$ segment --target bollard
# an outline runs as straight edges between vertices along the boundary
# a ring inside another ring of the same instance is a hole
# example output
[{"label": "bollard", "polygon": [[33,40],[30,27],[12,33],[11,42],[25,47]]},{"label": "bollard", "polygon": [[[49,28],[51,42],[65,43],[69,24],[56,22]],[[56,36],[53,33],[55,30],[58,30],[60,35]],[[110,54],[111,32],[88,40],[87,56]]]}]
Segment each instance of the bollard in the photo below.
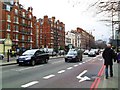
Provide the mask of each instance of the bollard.
[{"label": "bollard", "polygon": [[10,55],[9,50],[8,48],[7,57],[7,62],[9,62],[9,53]]}]

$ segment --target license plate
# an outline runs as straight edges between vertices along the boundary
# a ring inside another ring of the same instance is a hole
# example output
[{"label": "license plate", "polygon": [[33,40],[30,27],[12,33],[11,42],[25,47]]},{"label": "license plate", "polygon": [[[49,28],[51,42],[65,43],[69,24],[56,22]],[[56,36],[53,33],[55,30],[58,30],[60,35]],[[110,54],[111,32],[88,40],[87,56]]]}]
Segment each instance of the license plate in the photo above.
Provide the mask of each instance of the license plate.
[{"label": "license plate", "polygon": [[22,62],[24,61],[20,61],[18,62]]}]

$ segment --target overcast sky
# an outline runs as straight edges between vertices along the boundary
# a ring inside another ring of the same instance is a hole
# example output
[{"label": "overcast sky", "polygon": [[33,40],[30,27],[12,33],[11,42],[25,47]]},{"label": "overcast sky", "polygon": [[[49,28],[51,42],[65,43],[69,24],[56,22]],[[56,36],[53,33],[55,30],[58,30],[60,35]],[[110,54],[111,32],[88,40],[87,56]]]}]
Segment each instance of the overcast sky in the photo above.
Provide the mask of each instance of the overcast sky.
[{"label": "overcast sky", "polygon": [[108,40],[110,37],[111,32],[111,28],[110,27],[106,27],[103,22],[98,22],[98,18],[93,16],[93,14],[94,10],[90,11],[86,11],[87,8],[89,4],[93,3],[97,0],[20,0],[20,2],[25,8],[29,8],[27,7],[32,6],[33,8],[33,15],[37,17],[38,18],[43,18],[44,15],[48,15],[49,19],[50,18],[53,16],[57,17],[56,18],[57,21],[58,19],[65,24],[65,31],[69,31],[73,29],[74,30],[78,27],[82,28],[88,32],[92,32],[93,36],[95,36],[96,41],[97,39],[101,39],[101,38],[105,40]]}]

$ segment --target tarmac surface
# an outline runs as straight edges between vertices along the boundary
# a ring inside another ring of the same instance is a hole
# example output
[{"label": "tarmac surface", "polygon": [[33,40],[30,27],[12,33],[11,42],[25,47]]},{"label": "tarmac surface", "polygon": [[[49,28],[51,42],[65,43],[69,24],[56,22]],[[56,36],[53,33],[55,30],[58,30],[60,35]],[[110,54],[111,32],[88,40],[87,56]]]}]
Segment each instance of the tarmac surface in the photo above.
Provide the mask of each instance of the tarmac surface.
[{"label": "tarmac surface", "polygon": [[[105,89],[110,90],[120,90],[120,63],[114,62],[113,67],[113,77],[109,77],[108,79],[105,78],[105,74],[103,69],[103,73],[101,77],[100,76],[100,81],[98,87],[98,89],[103,90],[103,89],[107,90]],[[0,60],[0,66],[4,66],[9,65],[17,64],[16,61],[16,57],[10,58],[9,63],[6,57],[2,60]],[[50,59],[58,58],[65,57],[63,56],[53,56],[55,57],[50,57]],[[93,90],[95,89],[90,89]]]}]

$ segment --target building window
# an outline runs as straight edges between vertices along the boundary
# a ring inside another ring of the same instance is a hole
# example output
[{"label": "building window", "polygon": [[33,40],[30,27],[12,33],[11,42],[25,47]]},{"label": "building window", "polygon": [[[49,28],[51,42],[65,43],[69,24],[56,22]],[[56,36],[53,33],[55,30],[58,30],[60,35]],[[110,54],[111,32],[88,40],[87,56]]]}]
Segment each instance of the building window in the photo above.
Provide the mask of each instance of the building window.
[{"label": "building window", "polygon": [[8,4],[6,7],[7,12],[8,11],[10,11],[10,6]]},{"label": "building window", "polygon": [[23,19],[22,18],[22,23],[25,24],[25,20]]},{"label": "building window", "polygon": [[14,22],[17,22],[18,24],[18,17],[14,16]]},{"label": "building window", "polygon": [[16,26],[15,24],[14,29],[15,31],[19,31],[18,28],[17,24]]},{"label": "building window", "polygon": [[17,33],[15,39],[18,40],[18,35]]},{"label": "building window", "polygon": [[32,26],[32,21],[31,23],[31,28]]},{"label": "building window", "polygon": [[22,16],[25,17],[25,12],[22,12]]},{"label": "building window", "polygon": [[7,15],[7,16],[8,21],[12,21],[10,19],[10,15]]},{"label": "building window", "polygon": [[23,42],[22,45],[23,48],[25,46]]},{"label": "building window", "polygon": [[29,15],[29,18],[32,19],[32,17],[33,16]]},{"label": "building window", "polygon": [[22,35],[22,40],[24,40],[24,35]]},{"label": "building window", "polygon": [[18,14],[18,10],[16,9],[15,9],[15,14],[19,15]]},{"label": "building window", "polygon": [[10,30],[10,24],[8,24],[7,27],[8,30]]}]

